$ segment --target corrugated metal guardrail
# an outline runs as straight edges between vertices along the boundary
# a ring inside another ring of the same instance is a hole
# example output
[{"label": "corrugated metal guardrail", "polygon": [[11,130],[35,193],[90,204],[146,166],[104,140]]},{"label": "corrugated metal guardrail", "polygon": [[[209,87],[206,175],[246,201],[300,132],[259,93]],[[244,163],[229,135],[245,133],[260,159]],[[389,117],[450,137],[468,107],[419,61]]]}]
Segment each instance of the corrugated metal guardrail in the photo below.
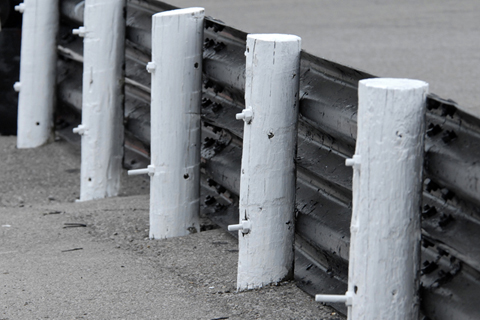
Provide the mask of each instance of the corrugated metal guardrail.
[{"label": "corrugated metal guardrail", "polygon": [[[354,155],[356,134],[357,86],[359,80],[373,76],[302,52],[301,62],[300,113],[297,166],[296,277],[298,285],[310,294],[321,292],[343,294],[346,290],[348,264],[352,169],[344,166],[345,159]],[[480,292],[480,158],[480,120],[460,111],[452,100],[444,100],[432,94],[428,98],[425,162],[425,186],[422,217],[422,311],[428,317],[434,319],[476,319],[480,313],[480,306],[477,302],[476,293]],[[244,109],[245,63],[245,46],[246,34],[209,17],[205,25],[204,62],[204,84],[202,110],[203,133],[202,160],[202,193],[204,197],[203,213],[222,227],[238,222],[238,200],[243,122],[235,120],[235,114]],[[145,70],[146,63],[150,61],[151,39],[151,14],[175,8],[159,1],[128,0],[127,16],[125,103],[126,147],[125,166],[131,168],[145,167],[148,163],[150,136],[150,76]],[[69,128],[79,122],[78,116],[81,111],[82,40],[71,35],[71,29],[82,24],[83,14],[78,0],[61,0],[62,20],[59,44],[58,94],[60,106],[57,112],[57,128],[68,138],[76,139],[68,133]],[[345,311],[345,306],[337,305],[339,311]]]}]

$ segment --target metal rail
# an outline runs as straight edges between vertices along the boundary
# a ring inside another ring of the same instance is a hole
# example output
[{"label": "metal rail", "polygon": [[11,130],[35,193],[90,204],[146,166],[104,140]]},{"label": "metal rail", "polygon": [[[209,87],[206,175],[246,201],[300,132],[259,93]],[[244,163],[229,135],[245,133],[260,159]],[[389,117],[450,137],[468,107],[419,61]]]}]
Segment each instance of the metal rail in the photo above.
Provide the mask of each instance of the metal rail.
[{"label": "metal rail", "polygon": [[[346,291],[351,210],[351,169],[344,166],[344,161],[354,154],[356,134],[357,86],[359,80],[373,76],[302,52],[300,87],[300,117],[298,139],[296,221],[296,255],[295,272],[298,285],[310,294],[321,293],[342,294]],[[454,102],[431,94],[426,102],[428,106],[424,174],[424,193],[422,220],[422,312],[433,319],[474,319],[480,312],[480,307],[473,297],[480,291],[480,163],[480,120],[460,111]],[[246,34],[209,17],[205,24],[203,75],[204,82],[202,112],[202,193],[205,198],[201,211],[223,228],[238,221],[238,200],[243,123],[235,120],[235,114],[244,109],[245,69],[245,48]],[[151,14],[175,8],[159,1],[129,0],[127,13],[125,107],[126,149],[125,166],[131,168],[144,167],[149,154],[150,136],[150,77],[145,70],[146,63],[150,61],[151,41]],[[71,110],[81,113],[82,42],[70,35],[72,27],[81,25],[83,16],[73,9],[81,0],[63,0],[61,6],[63,19],[60,33],[58,91],[60,106],[58,113],[74,124]],[[333,305],[341,311],[345,311],[344,305]]]}]

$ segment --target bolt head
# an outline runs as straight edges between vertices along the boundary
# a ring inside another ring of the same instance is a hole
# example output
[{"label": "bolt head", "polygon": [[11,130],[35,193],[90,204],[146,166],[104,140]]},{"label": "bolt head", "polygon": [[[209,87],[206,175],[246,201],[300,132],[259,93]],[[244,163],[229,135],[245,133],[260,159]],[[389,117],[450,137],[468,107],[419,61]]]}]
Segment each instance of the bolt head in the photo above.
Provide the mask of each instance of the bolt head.
[{"label": "bolt head", "polygon": [[21,88],[21,83],[19,82],[15,82],[14,86],[13,87],[16,92],[20,92]]},{"label": "bolt head", "polygon": [[150,73],[151,73],[155,70],[156,66],[155,62],[148,62],[148,64],[146,66],[146,70]]},{"label": "bolt head", "polygon": [[248,124],[250,124],[253,119],[253,111],[251,107],[249,107],[245,109],[240,113],[236,114],[236,119],[239,120],[243,120]]},{"label": "bolt head", "polygon": [[25,9],[26,8],[25,3],[21,3],[14,7],[15,10],[21,13],[24,13]]}]

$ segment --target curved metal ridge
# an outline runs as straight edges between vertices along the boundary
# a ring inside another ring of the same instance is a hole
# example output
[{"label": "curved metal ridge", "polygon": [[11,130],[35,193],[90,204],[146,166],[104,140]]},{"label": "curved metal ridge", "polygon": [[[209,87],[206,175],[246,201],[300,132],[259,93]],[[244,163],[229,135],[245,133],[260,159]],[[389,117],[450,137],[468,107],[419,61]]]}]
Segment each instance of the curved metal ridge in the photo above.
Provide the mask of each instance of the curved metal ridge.
[{"label": "curved metal ridge", "polygon": [[[344,293],[347,276],[351,209],[351,188],[352,170],[344,166],[344,160],[354,154],[356,137],[357,85],[359,80],[374,77],[369,74],[302,52],[300,82],[300,113],[297,162],[296,278],[299,286],[311,294],[326,290],[319,286],[330,286],[330,293]],[[422,210],[423,263],[422,288],[422,307],[426,315],[440,319],[473,319],[480,311],[471,296],[480,290],[480,181],[480,120],[461,111],[455,102],[430,94],[427,100],[424,198]],[[235,114],[244,108],[245,68],[244,56],[246,33],[227,26],[215,19],[209,17],[205,24],[202,119],[202,153],[203,193],[215,198],[219,205],[214,208],[206,204],[201,210],[222,227],[238,221],[238,208],[235,203],[240,187],[239,177],[243,131],[243,123],[235,119]],[[176,7],[154,0],[128,0],[127,21],[125,110],[126,132],[126,149],[133,151],[125,165],[131,167],[141,154],[148,156],[150,141],[150,123],[149,98],[150,76],[145,70],[145,65],[150,59],[151,37],[151,14]],[[62,57],[58,64],[58,99],[67,108],[81,111],[82,41],[70,36],[71,28],[68,24],[80,24],[82,15],[73,11],[80,0],[61,0],[61,9],[64,16],[59,52]],[[334,306],[344,311],[344,306]]]}]

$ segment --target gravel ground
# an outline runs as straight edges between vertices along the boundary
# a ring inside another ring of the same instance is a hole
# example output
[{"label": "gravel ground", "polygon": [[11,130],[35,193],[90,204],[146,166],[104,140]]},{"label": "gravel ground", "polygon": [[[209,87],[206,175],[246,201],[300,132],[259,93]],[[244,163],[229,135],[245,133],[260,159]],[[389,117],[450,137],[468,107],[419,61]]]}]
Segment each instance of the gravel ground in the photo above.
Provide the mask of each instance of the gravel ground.
[{"label": "gravel ground", "polygon": [[148,240],[148,182],[140,177],[123,177],[122,196],[103,200],[75,203],[79,189],[79,152],[62,140],[37,149],[15,149],[16,137],[0,137],[0,265],[0,319],[345,319],[333,310],[318,303],[290,282],[247,292],[235,292],[237,254],[237,240],[219,228],[184,237],[162,240]]}]

